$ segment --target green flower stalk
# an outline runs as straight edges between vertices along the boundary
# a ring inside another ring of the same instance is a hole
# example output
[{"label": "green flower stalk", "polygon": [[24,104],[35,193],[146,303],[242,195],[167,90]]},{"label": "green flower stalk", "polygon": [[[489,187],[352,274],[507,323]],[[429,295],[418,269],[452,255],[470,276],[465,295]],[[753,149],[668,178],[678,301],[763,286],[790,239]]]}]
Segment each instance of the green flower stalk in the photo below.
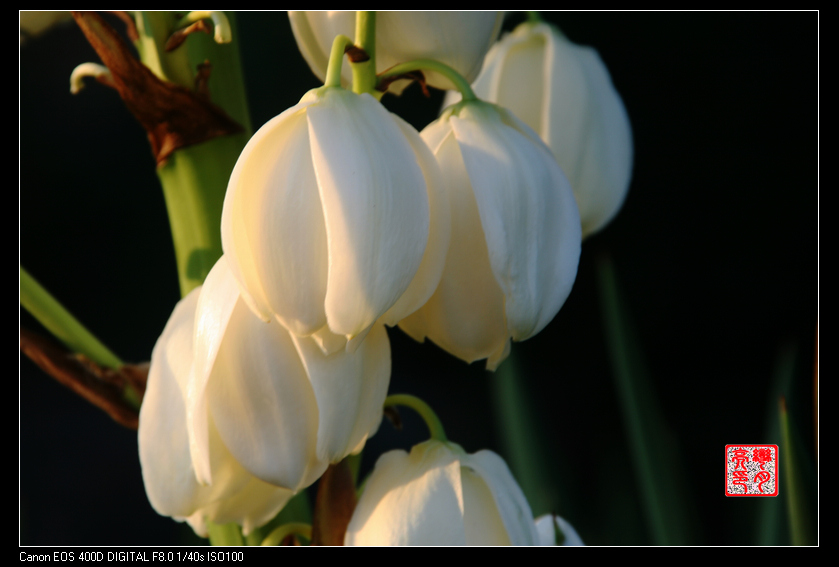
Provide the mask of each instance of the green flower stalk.
[{"label": "green flower stalk", "polygon": [[356,22],[355,45],[367,55],[363,61],[351,61],[351,67],[353,75],[353,91],[359,94],[366,92],[375,95],[376,75],[376,11],[357,11],[356,16]]},{"label": "green flower stalk", "polygon": [[[235,22],[233,15],[211,12],[192,12],[176,23],[175,14],[170,12],[140,12],[136,15],[139,37],[137,44],[143,62],[161,78],[189,88],[196,87],[196,68],[207,60],[213,65],[208,80],[210,99],[242,127],[240,132],[214,137],[200,143],[182,147],[157,169],[166,200],[176,254],[178,274],[182,297],[201,283],[222,253],[220,231],[221,211],[228,180],[238,157],[252,133],[246,102],[243,79],[234,32]],[[216,27],[214,40],[204,34],[192,34],[183,45],[172,51],[166,51],[167,42],[177,27],[200,21],[202,17],[211,17]]]},{"label": "green flower stalk", "polygon": [[[504,12],[413,12],[407,11],[355,12],[291,11],[288,15],[299,50],[314,73],[324,79],[332,40],[337,35],[355,36],[355,44],[371,58],[361,65],[354,64],[342,74],[343,86],[349,85],[351,80],[357,93],[367,92],[373,94],[372,76],[386,71],[395,65],[409,60],[426,59],[440,61],[453,68],[468,81],[474,80],[480,70],[484,55],[498,36],[503,22]],[[445,76],[432,71],[424,77],[427,84],[435,88],[448,89],[455,88]],[[406,85],[406,80],[388,85],[388,91],[399,95]]]},{"label": "green flower stalk", "polygon": [[[83,65],[74,73],[72,89],[78,92],[80,75],[95,74],[99,80],[115,88],[131,112],[147,132],[166,200],[176,255],[177,267],[182,297],[201,283],[222,252],[219,229],[222,205],[229,177],[240,153],[251,134],[242,73],[235,37],[235,21],[231,15],[211,12],[193,12],[184,17],[172,12],[137,12],[123,16],[140,57],[138,61],[123,39],[98,14],[91,12],[73,12],[75,19],[110,73]],[[204,17],[215,23],[215,38],[201,32],[209,31]]]},{"label": "green flower stalk", "polygon": [[446,78],[461,95],[464,102],[478,100],[467,79],[450,66],[442,62],[430,59],[421,59],[395,65],[385,72],[379,75],[379,85],[385,86],[393,80],[418,71],[433,72]]},{"label": "green flower stalk", "polygon": [[436,414],[427,403],[415,396],[407,394],[394,394],[387,397],[384,404],[385,408],[400,406],[408,407],[417,412],[426,424],[429,430],[429,436],[433,440],[445,443],[448,441],[442,423]]}]

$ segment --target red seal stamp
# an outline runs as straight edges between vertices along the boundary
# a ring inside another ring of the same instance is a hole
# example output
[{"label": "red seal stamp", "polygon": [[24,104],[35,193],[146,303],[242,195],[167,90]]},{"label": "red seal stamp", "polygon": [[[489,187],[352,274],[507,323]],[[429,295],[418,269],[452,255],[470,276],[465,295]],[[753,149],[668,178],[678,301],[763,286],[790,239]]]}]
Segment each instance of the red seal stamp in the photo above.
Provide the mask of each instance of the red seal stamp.
[{"label": "red seal stamp", "polygon": [[727,445],[725,449],[726,469],[726,479],[725,496],[778,496],[778,445]]}]

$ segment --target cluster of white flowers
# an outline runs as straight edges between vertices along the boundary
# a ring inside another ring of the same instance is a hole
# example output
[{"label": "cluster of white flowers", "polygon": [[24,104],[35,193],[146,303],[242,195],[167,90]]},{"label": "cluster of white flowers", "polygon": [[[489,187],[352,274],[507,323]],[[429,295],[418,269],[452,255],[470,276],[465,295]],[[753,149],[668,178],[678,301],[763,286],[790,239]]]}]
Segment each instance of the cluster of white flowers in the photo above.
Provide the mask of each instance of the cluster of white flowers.
[{"label": "cluster of white flowers", "polygon": [[[360,451],[379,425],[390,376],[390,349],[385,326],[398,326],[417,341],[428,339],[466,362],[484,359],[494,370],[509,354],[511,341],[531,338],[552,320],[568,297],[576,276],[582,238],[604,226],[621,205],[628,186],[632,157],[631,133],[625,111],[596,52],[569,43],[553,26],[527,23],[497,41],[502,13],[382,12],[376,24],[376,60],[379,72],[408,60],[433,59],[444,62],[471,83],[480,100],[469,97],[449,107],[420,133],[383,107],[375,96],[331,85],[305,93],[300,102],[264,125],[246,145],[230,178],[221,225],[224,254],[203,285],[179,302],[154,350],[138,435],[144,479],[151,504],[162,514],[189,521],[198,533],[206,534],[206,522],[238,522],[247,532],[272,518],[294,493],[314,483],[329,465]],[[346,534],[346,544],[553,544],[556,528],[566,532],[566,542],[582,543],[560,518],[535,521],[525,498],[502,459],[488,450],[469,455],[454,443],[431,439],[407,453],[393,450],[380,458],[366,485]],[[292,12],[289,16],[300,50],[315,73],[326,79],[333,37],[353,34],[353,12]],[[451,78],[436,71],[425,75],[430,86],[453,88]],[[349,86],[349,72],[339,81]]]}]

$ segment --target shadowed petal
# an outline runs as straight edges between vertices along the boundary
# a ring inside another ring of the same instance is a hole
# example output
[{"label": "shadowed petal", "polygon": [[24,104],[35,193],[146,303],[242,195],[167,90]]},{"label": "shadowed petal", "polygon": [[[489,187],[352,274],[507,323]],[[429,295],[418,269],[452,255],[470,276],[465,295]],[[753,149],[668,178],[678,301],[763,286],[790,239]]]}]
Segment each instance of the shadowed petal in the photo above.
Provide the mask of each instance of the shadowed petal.
[{"label": "shadowed petal", "polygon": [[460,114],[450,119],[473,189],[486,239],[493,272],[505,295],[505,310],[509,332],[514,340],[523,340],[537,333],[552,320],[567,297],[575,280],[580,250],[580,227],[578,214],[571,190],[566,178],[547,149],[527,127],[524,133],[502,122],[500,112],[487,105],[468,105]]}]

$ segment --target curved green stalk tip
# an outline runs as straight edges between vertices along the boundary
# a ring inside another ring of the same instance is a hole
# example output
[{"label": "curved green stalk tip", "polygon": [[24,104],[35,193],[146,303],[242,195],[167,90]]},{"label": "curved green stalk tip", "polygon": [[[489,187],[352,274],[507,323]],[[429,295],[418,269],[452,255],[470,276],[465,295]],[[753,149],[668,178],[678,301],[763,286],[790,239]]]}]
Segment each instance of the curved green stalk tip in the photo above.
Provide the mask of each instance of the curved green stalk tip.
[{"label": "curved green stalk tip", "polygon": [[418,71],[433,71],[442,75],[449,79],[455,87],[460,93],[464,102],[478,100],[468,81],[459,73],[454,69],[448,65],[439,61],[428,59],[419,59],[393,66],[379,76],[379,82],[382,83],[392,78]]},{"label": "curved green stalk tip", "polygon": [[339,35],[334,38],[327,67],[326,75],[324,83],[324,87],[341,87],[341,72],[345,50],[348,45],[352,45],[352,40],[348,37],[344,35]]},{"label": "curved green stalk tip", "polygon": [[384,407],[399,406],[403,406],[411,408],[419,414],[425,422],[429,430],[430,438],[442,442],[447,442],[448,440],[441,422],[436,414],[427,403],[415,396],[407,394],[395,394],[387,397],[384,403]]}]

